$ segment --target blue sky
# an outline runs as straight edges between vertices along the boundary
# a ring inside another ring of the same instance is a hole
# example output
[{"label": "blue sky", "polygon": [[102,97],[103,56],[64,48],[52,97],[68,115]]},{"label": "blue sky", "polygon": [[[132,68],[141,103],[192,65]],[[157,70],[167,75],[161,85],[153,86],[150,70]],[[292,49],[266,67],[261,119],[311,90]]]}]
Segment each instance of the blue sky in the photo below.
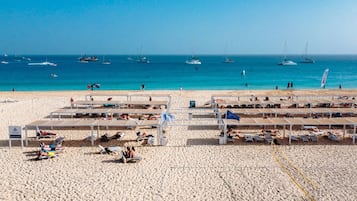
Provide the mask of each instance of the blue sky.
[{"label": "blue sky", "polygon": [[309,53],[314,54],[357,54],[357,0],[301,0],[297,1],[277,0],[183,0],[176,1],[162,0],[65,0],[0,0],[1,5],[0,20],[0,52],[11,54],[136,54],[200,54],[283,54],[285,41],[287,45],[286,52],[290,54],[300,54],[304,52],[306,42],[309,42]]}]

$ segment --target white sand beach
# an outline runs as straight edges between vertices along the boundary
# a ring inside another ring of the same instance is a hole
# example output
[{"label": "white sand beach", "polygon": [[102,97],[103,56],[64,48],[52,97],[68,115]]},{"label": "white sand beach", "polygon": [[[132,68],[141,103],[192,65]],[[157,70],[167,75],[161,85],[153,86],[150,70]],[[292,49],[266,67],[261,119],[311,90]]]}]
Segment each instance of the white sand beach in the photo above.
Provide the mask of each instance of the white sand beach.
[{"label": "white sand beach", "polygon": [[[164,130],[169,143],[165,146],[142,146],[136,139],[135,130],[123,130],[126,134],[123,141],[112,141],[103,145],[135,146],[143,160],[136,163],[120,163],[117,155],[98,154],[98,145],[92,146],[84,138],[90,135],[90,130],[53,130],[59,135],[65,137],[64,152],[55,158],[43,160],[34,160],[39,149],[37,141],[31,141],[29,146],[22,149],[18,142],[13,141],[13,148],[8,148],[8,125],[24,126],[36,120],[43,119],[53,111],[70,105],[70,99],[83,100],[88,91],[67,91],[65,92],[0,92],[0,112],[1,116],[0,127],[0,200],[154,200],[283,200],[310,200],[293,179],[299,176],[287,174],[274,157],[274,147],[265,143],[229,143],[225,145],[219,145],[219,130],[210,128],[193,129],[187,126],[170,126]],[[300,143],[291,145],[283,145],[278,148],[292,164],[318,187],[309,189],[307,193],[312,194],[316,200],[357,200],[357,147],[350,138],[347,143],[311,144]],[[267,96],[316,95],[333,94],[352,96],[357,95],[357,90],[287,90],[265,91],[260,91],[108,91],[104,93],[170,94],[172,98],[171,108],[177,119],[184,115],[178,112],[184,108],[188,108],[190,100],[195,100],[200,107],[210,100],[212,94],[221,94]],[[112,136],[118,130],[101,130],[100,134],[108,133]],[[139,129],[151,133],[156,133],[156,129]],[[30,136],[35,136],[35,131],[29,131]]]}]

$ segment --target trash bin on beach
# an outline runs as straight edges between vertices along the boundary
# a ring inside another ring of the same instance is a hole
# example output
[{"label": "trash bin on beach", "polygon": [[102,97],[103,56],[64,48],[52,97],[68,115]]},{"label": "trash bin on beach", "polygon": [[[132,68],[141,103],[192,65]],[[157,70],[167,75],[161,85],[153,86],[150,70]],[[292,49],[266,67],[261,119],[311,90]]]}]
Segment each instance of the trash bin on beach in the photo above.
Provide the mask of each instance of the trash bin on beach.
[{"label": "trash bin on beach", "polygon": [[196,105],[194,100],[190,100],[190,103],[189,108],[195,108]]},{"label": "trash bin on beach", "polygon": [[167,140],[166,136],[162,136],[161,139],[161,144],[162,146],[166,146],[167,142]]},{"label": "trash bin on beach", "polygon": [[220,145],[227,144],[227,137],[224,135],[220,135],[219,138],[219,143]]},{"label": "trash bin on beach", "polygon": [[155,143],[155,138],[153,137],[149,137],[147,141],[147,144],[150,145],[154,145]]},{"label": "trash bin on beach", "polygon": [[193,114],[192,113],[188,113],[189,116],[188,117],[189,120],[192,120]]}]

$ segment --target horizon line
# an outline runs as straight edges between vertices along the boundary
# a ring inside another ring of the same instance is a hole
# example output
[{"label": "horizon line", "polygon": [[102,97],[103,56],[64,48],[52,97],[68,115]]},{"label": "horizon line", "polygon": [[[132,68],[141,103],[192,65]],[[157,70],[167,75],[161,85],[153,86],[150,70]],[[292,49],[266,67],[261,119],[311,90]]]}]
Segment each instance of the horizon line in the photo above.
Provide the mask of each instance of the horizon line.
[{"label": "horizon line", "polygon": [[[21,56],[29,56],[27,55],[34,56],[41,56],[45,55],[50,56],[81,56],[90,55],[111,56],[140,56],[137,54],[124,54],[106,53],[108,54],[100,53],[80,54],[71,53],[67,54],[63,53],[55,53],[53,54],[41,53],[27,54],[29,53],[23,54],[9,54],[5,53],[0,57]],[[282,54],[274,53],[267,54],[259,53],[239,53],[223,54],[219,53],[219,54],[210,53],[206,54],[196,54],[194,55],[205,56],[282,56]],[[357,53],[318,53],[316,54],[309,54],[309,56],[357,56]],[[143,54],[146,56],[182,56],[193,55],[191,54],[180,54],[182,53],[176,54],[170,54],[159,53],[155,54]],[[304,56],[306,55],[299,53],[301,54],[287,54],[285,55],[292,56]]]}]

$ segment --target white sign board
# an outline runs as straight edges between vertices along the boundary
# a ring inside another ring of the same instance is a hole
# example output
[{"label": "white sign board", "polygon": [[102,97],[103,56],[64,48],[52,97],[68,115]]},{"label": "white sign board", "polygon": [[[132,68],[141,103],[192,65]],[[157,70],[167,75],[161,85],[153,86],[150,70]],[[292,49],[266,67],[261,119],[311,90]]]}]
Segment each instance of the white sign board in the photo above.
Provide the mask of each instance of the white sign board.
[{"label": "white sign board", "polygon": [[21,126],[9,126],[9,146],[11,149],[11,140],[21,140],[21,146],[23,147],[22,133],[22,129]]}]

